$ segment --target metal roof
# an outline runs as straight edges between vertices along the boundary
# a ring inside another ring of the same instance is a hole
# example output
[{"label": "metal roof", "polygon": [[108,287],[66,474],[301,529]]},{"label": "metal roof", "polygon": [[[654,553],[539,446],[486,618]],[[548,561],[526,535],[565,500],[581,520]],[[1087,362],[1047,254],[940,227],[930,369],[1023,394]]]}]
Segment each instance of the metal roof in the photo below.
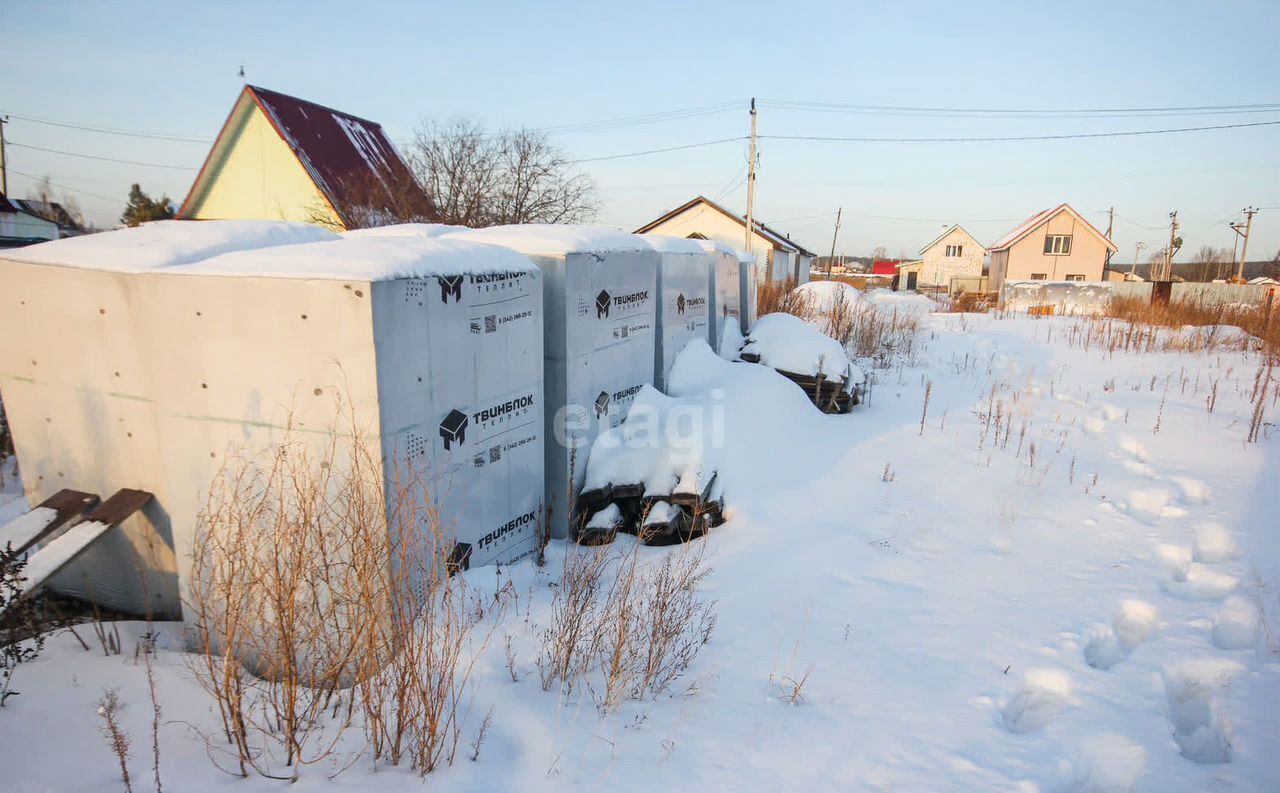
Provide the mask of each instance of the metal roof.
[{"label": "metal roof", "polygon": [[[209,166],[243,99],[247,97],[260,109],[296,156],[321,192],[341,217],[343,208],[358,206],[365,207],[371,203],[391,203],[391,193],[415,184],[410,170],[380,125],[371,121],[308,101],[256,86],[246,85],[179,213],[185,215],[194,195],[204,187]],[[384,202],[375,195],[380,191],[389,198]]]},{"label": "metal roof", "polygon": [[[700,195],[638,229],[633,233],[642,234],[671,218],[681,214],[699,203],[706,205],[745,227],[745,217],[734,214],[721,205]],[[770,241],[775,248],[798,253],[812,257],[817,255],[764,223],[753,218],[752,224],[756,233]]]},{"label": "metal roof", "polygon": [[1006,249],[1062,211],[1068,212],[1088,229],[1105,242],[1109,249],[1113,251],[1118,250],[1113,242],[1065,202],[1055,207],[1038,212],[987,248],[987,252],[993,252]]}]

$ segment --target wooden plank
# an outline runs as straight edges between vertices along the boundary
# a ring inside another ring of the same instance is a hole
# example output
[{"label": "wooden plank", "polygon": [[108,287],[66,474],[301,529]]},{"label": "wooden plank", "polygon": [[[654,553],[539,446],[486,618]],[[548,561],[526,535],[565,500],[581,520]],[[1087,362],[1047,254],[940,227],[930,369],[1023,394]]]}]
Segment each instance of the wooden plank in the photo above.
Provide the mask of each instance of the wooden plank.
[{"label": "wooden plank", "polygon": [[146,491],[130,489],[120,489],[86,516],[86,521],[94,521],[113,526],[121,522],[137,511],[143,508],[152,498],[152,494]]},{"label": "wooden plank", "polygon": [[109,531],[113,526],[96,521],[82,521],[47,543],[29,558],[23,572],[25,579],[22,586],[23,595],[29,594],[37,589],[69,564],[85,550]]},{"label": "wooden plank", "polygon": [[0,552],[7,546],[12,554],[19,555],[50,536],[70,520],[96,505],[99,499],[97,495],[63,488],[29,512],[0,528]]},{"label": "wooden plank", "polygon": [[68,565],[115,526],[139,510],[151,500],[152,496],[149,492],[129,489],[121,489],[89,513],[83,521],[72,526],[60,535],[52,539],[30,557],[24,570],[23,595],[30,594]]}]

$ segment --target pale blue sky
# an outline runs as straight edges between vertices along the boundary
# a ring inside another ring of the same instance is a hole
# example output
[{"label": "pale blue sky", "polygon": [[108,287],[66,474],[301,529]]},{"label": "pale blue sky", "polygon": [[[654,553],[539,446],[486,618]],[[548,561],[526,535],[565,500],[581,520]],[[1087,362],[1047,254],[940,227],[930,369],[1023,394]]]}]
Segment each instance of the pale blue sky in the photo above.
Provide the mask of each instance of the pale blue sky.
[{"label": "pale blue sky", "polygon": [[[555,140],[574,157],[586,158],[737,136],[747,132],[746,100],[761,97],[760,133],[872,137],[1004,136],[1149,129],[1280,120],[1280,112],[1135,118],[1043,118],[931,117],[787,109],[768,100],[923,107],[1084,108],[1227,105],[1280,102],[1280,60],[1275,54],[1280,2],[724,3],[133,2],[121,2],[4,3],[0,113],[203,138],[215,135],[242,83],[236,71],[243,63],[249,81],[379,121],[400,141],[425,117],[474,116],[492,125],[549,127],[736,102],[733,109],[621,128],[555,133]],[[1116,206],[1119,261],[1131,258],[1135,240],[1160,247],[1169,210],[1178,209],[1184,224],[1184,261],[1203,243],[1230,247],[1233,233],[1224,224],[1249,203],[1260,207],[1250,259],[1272,256],[1280,245],[1280,125],[1134,138],[1001,143],[865,143],[762,140],[756,213],[814,250],[828,251],[836,206],[846,210],[837,250],[858,255],[884,244],[892,254],[915,251],[949,222],[961,222],[985,244],[1043,207],[1066,201],[1101,226],[1108,206]],[[13,143],[180,166],[184,171],[110,163],[10,147],[11,193],[22,197],[34,174],[83,191],[81,205],[100,223],[116,218],[121,200],[132,180],[181,200],[208,145],[116,136],[45,126],[14,118],[6,130]],[[599,181],[602,221],[632,228],[702,192],[742,212],[745,143],[735,143],[582,165]]]}]

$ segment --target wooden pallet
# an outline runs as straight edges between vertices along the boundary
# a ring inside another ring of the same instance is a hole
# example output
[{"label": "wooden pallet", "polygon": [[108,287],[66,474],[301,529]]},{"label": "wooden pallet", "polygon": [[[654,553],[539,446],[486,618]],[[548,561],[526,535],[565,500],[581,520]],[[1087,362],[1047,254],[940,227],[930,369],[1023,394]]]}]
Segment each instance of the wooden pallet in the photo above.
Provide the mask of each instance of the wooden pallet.
[{"label": "wooden pallet", "polygon": [[[848,414],[860,401],[859,390],[851,384],[847,378],[829,378],[824,375],[806,375],[779,369],[774,369],[781,375],[790,380],[802,389],[810,400],[822,411],[829,414]],[[752,353],[741,354],[741,360],[751,363],[762,364],[759,356]]]}]

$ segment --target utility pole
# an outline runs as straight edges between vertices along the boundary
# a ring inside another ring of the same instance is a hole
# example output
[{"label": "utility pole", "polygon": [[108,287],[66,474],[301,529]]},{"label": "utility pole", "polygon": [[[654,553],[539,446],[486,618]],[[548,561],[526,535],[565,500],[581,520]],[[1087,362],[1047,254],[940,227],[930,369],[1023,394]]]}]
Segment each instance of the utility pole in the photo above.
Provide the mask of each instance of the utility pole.
[{"label": "utility pole", "polygon": [[1140,251],[1147,246],[1144,242],[1139,241],[1135,243],[1135,255],[1133,263],[1130,270],[1130,280],[1134,280],[1136,267],[1140,255]]},{"label": "utility pole", "polygon": [[8,121],[8,116],[0,116],[0,194],[8,196],[7,181],[7,158],[5,149],[4,126]]},{"label": "utility pole", "polygon": [[832,268],[836,247],[838,235],[841,223],[842,211],[842,207],[838,207],[838,209],[830,255],[827,268],[827,280],[831,279]]},{"label": "utility pole", "polygon": [[[751,129],[750,138],[747,186],[747,200],[745,238],[744,250],[748,253],[752,253],[753,219],[754,198],[756,178],[757,137],[757,112],[754,96],[751,100],[750,111]],[[772,278],[772,273],[768,272],[768,277]]]},{"label": "utility pole", "polygon": [[[1112,240],[1114,224],[1114,206],[1109,208],[1108,213],[1109,218],[1106,236],[1107,240]],[[1110,260],[1114,252],[1108,249],[1104,263],[1104,269],[1109,269]]]},{"label": "utility pole", "polygon": [[1172,259],[1181,245],[1181,241],[1177,236],[1177,231],[1179,227],[1177,219],[1177,210],[1170,213],[1171,222],[1170,227],[1170,238],[1168,247],[1166,249],[1162,274],[1164,277],[1160,280],[1172,280]]},{"label": "utility pole", "polygon": [[1246,223],[1233,222],[1229,225],[1238,236],[1243,238],[1239,261],[1236,264],[1235,274],[1231,280],[1235,283],[1244,283],[1243,269],[1247,256],[1247,250],[1251,229],[1252,219],[1258,210],[1253,207],[1246,207],[1243,211],[1246,217]]}]

